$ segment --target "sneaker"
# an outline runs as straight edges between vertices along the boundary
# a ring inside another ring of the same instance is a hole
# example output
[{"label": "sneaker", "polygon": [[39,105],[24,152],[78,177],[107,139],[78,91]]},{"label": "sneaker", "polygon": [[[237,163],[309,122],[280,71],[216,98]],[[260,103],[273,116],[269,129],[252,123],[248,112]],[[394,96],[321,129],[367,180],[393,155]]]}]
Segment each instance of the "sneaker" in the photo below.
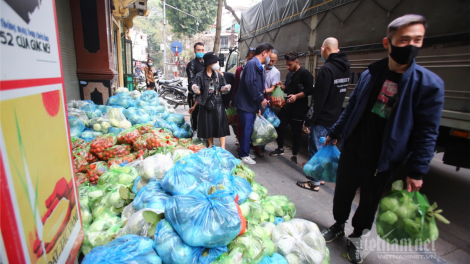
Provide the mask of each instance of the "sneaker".
[{"label": "sneaker", "polygon": [[334,239],[345,236],[344,229],[344,225],[342,228],[342,226],[338,224],[334,224],[334,225],[326,229],[321,232],[323,236],[325,239],[326,243],[329,243],[333,241]]},{"label": "sneaker", "polygon": [[275,156],[284,155],[284,149],[277,149],[269,153],[270,156]]},{"label": "sneaker", "polygon": [[247,164],[253,165],[257,163],[250,157],[243,157],[241,158],[242,162],[243,162]]},{"label": "sneaker", "polygon": [[349,236],[347,243],[347,256],[350,262],[355,263],[362,263],[363,261],[363,257],[362,238],[360,237],[353,237]]},{"label": "sneaker", "polygon": [[237,145],[239,145],[239,141],[237,140],[235,143],[235,145],[239,146]]},{"label": "sneaker", "polygon": [[[255,159],[257,157],[253,154],[249,154],[249,156],[251,159]],[[242,157],[239,157],[239,159],[242,159]],[[238,151],[239,151],[239,150],[238,149]]]},{"label": "sneaker", "polygon": [[297,161],[297,156],[292,156],[290,160],[291,160],[291,162],[295,163],[293,164],[298,164]]}]

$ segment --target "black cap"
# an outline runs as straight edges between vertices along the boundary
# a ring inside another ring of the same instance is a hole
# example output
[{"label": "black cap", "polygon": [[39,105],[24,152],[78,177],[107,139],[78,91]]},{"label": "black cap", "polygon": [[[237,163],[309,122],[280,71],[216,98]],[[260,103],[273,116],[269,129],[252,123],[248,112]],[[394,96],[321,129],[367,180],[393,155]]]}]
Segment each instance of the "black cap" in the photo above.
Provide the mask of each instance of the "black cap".
[{"label": "black cap", "polygon": [[207,52],[203,57],[204,62],[204,66],[207,67],[209,65],[211,65],[219,61],[221,59],[214,53],[216,52]]}]

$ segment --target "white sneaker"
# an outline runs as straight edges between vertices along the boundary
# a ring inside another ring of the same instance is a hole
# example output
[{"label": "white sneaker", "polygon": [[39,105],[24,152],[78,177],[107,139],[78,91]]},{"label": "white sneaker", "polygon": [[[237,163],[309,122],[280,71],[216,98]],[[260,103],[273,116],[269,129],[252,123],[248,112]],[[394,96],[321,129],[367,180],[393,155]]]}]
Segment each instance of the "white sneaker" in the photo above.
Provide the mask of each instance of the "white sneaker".
[{"label": "white sneaker", "polygon": [[250,157],[243,157],[241,158],[242,162],[243,162],[247,164],[253,165],[257,163]]},{"label": "white sneaker", "polygon": [[[253,154],[249,154],[249,156],[251,159],[255,159],[257,157]],[[240,156],[239,159],[242,159]]]},{"label": "white sneaker", "polygon": [[239,146],[237,145],[239,145],[239,141],[237,140],[235,143],[235,145]]}]

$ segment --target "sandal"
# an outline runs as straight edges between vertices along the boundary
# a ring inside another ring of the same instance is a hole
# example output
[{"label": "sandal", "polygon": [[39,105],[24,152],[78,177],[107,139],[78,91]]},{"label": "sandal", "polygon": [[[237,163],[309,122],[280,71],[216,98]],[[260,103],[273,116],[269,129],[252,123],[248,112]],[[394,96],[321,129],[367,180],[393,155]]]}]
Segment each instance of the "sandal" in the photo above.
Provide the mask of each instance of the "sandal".
[{"label": "sandal", "polygon": [[316,186],[311,183],[311,181],[306,181],[308,182],[297,182],[296,185],[300,187],[311,191],[318,192],[319,192],[320,188],[320,186]]},{"label": "sandal", "polygon": [[256,147],[256,146],[252,149],[254,149],[255,154],[259,156],[259,157],[263,157],[264,155],[264,154],[261,148],[260,147]]},{"label": "sandal", "polygon": [[325,185],[325,183],[326,182],[322,181],[321,180],[320,185]]}]

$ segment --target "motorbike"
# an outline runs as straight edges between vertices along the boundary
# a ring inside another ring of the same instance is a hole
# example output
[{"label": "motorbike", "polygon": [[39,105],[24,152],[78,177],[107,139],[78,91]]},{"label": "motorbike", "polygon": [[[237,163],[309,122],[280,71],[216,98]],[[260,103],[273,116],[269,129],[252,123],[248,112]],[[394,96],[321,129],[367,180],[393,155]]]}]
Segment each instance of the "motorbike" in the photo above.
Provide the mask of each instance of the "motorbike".
[{"label": "motorbike", "polygon": [[171,105],[173,105],[175,109],[180,105],[183,105],[184,108],[187,103],[187,100],[188,92],[187,88],[180,85],[167,84],[165,83],[166,84],[162,84],[160,90],[162,90],[161,94],[160,96],[164,99]]}]

